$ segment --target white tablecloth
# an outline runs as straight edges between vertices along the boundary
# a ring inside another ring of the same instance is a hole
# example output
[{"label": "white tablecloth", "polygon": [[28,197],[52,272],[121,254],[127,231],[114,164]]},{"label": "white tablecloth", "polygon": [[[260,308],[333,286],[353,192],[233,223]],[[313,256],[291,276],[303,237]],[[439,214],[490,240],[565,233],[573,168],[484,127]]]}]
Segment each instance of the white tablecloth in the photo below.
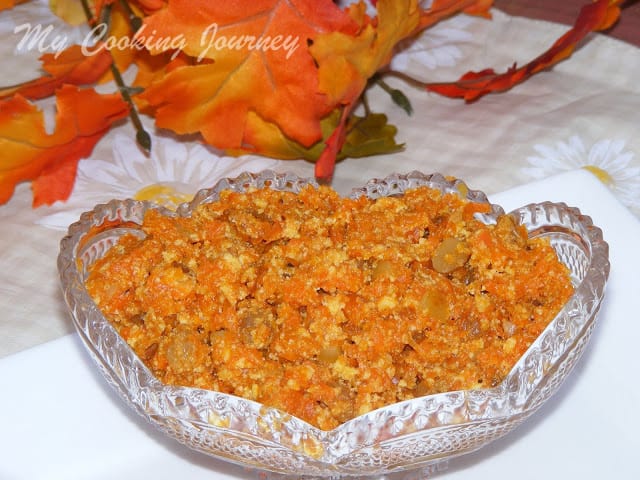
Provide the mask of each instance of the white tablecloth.
[{"label": "white tablecloth", "polygon": [[[542,478],[595,480],[605,478],[615,472],[620,479],[640,479],[640,466],[635,457],[639,449],[637,406],[640,402],[640,386],[637,381],[637,360],[633,355],[640,332],[637,314],[640,309],[640,300],[634,280],[640,268],[640,256],[636,255],[637,239],[640,235],[640,222],[588,172],[569,172],[493,195],[491,199],[508,209],[543,200],[564,201],[590,213],[594,222],[602,227],[610,247],[611,273],[605,298],[592,339],[580,363],[555,396],[521,427],[485,448],[449,463],[444,478],[463,480],[481,478],[506,479],[535,480]],[[191,480],[247,478],[258,480],[260,475],[189,450],[156,431],[125,406],[98,373],[76,334],[72,334],[0,360],[0,375],[6,393],[0,397],[0,411],[6,412],[0,443],[3,459],[0,463],[0,477],[4,480],[91,480],[140,477],[169,480],[180,476]]]}]

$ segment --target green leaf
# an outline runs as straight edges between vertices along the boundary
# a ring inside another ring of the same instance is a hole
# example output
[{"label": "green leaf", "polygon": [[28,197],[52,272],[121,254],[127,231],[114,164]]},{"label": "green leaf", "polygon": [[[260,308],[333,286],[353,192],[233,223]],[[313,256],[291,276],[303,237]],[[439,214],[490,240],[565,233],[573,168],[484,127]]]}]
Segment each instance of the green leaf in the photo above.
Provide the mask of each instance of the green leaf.
[{"label": "green leaf", "polygon": [[339,159],[350,157],[355,158],[376,155],[394,153],[404,149],[404,144],[399,144],[394,140],[398,129],[393,125],[389,124],[387,115],[378,113],[370,113],[363,117],[352,115],[347,125],[347,132],[346,140],[339,154]]},{"label": "green leaf", "polygon": [[[397,144],[395,139],[398,129],[389,123],[385,114],[367,112],[364,116],[351,115],[347,124],[347,133],[345,142],[338,156],[338,161],[349,157],[356,158],[397,152],[404,149],[404,144]],[[287,147],[287,155],[281,158],[302,158],[313,162],[317,161],[326,146],[325,142],[336,127],[340,117],[340,111],[337,109],[321,121],[321,127],[323,134],[323,139],[309,147],[304,147],[295,141],[285,138],[285,143]]]}]

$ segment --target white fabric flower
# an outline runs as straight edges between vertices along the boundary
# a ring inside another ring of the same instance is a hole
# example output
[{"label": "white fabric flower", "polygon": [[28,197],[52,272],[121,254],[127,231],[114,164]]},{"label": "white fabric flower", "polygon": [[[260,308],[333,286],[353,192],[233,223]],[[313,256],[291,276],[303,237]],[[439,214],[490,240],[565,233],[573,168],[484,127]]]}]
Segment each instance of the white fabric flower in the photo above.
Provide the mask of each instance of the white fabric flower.
[{"label": "white fabric flower", "polygon": [[219,156],[211,149],[198,143],[178,141],[170,137],[153,137],[150,156],[143,153],[131,135],[116,133],[112,143],[112,157],[108,160],[93,158],[81,160],[78,165],[76,181],[70,198],[65,202],[57,202],[54,206],[42,209],[46,214],[36,222],[49,228],[64,229],[78,219],[81,213],[109,200],[131,198],[154,201],[172,208],[185,201],[189,201],[198,190],[213,186],[220,178],[237,176],[243,171],[257,171],[269,168],[274,169],[289,163],[283,161],[249,156],[237,158]]},{"label": "white fabric flower", "polygon": [[632,166],[634,153],[625,149],[626,145],[624,141],[608,139],[597,141],[587,148],[580,136],[573,136],[566,141],[559,141],[553,146],[538,144],[533,147],[539,155],[526,158],[530,166],[522,168],[523,173],[537,179],[544,178],[557,173],[582,168],[591,172],[614,192],[621,202],[631,209],[640,212],[640,167]]},{"label": "white fabric flower", "polygon": [[436,25],[424,31],[421,35],[414,39],[409,39],[399,45],[398,53],[393,57],[390,66],[393,71],[406,72],[415,66],[420,70],[425,69],[434,70],[441,67],[453,67],[462,59],[463,55],[459,45],[472,40],[472,34],[465,30],[473,21],[469,16],[457,16]]}]

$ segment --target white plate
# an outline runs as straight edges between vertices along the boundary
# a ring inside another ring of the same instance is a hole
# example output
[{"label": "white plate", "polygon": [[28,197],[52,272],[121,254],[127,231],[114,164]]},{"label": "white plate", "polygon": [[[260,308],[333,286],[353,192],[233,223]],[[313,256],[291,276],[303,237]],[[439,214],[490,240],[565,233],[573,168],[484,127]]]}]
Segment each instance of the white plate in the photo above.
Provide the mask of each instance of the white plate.
[{"label": "white plate", "polygon": [[[637,285],[640,269],[637,243],[640,236],[640,222],[614,198],[598,180],[585,170],[568,173],[491,196],[490,200],[503,206],[507,211],[530,202],[561,201],[579,208],[601,228],[610,247],[611,272],[605,299],[594,335],[581,362],[557,394],[520,428],[486,448],[450,462],[446,479],[511,478],[516,471],[519,479],[560,478],[601,479],[615,471],[619,478],[640,478],[640,464],[634,459],[640,449],[640,422],[636,411],[640,401],[640,387],[636,378],[638,374],[637,342],[640,337],[640,289]],[[0,480],[154,478],[158,480],[179,478],[200,479],[259,478],[256,473],[191,451],[158,433],[125,407],[98,373],[74,334],[0,360],[2,431],[0,438]]]}]

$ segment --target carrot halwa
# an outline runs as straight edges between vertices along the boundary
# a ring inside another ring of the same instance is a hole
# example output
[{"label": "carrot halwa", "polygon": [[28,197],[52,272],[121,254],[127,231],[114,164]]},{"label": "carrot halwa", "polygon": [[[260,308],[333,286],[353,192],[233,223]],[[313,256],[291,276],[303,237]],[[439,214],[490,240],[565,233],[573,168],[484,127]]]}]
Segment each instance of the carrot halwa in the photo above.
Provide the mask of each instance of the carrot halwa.
[{"label": "carrot halwa", "polygon": [[438,392],[496,386],[573,293],[568,271],[545,239],[529,239],[526,230],[505,214],[493,225],[482,224],[474,214],[490,208],[422,186],[395,197],[346,199],[327,187],[306,187],[298,194],[264,188],[242,193],[222,191],[219,201],[199,206],[189,218],[170,218],[148,210],[143,225],[146,239],[127,235],[93,266],[86,286],[101,310],[156,376],[165,383],[211,389],[244,397],[281,409],[323,429],[330,429],[356,416],[392,403]]}]

